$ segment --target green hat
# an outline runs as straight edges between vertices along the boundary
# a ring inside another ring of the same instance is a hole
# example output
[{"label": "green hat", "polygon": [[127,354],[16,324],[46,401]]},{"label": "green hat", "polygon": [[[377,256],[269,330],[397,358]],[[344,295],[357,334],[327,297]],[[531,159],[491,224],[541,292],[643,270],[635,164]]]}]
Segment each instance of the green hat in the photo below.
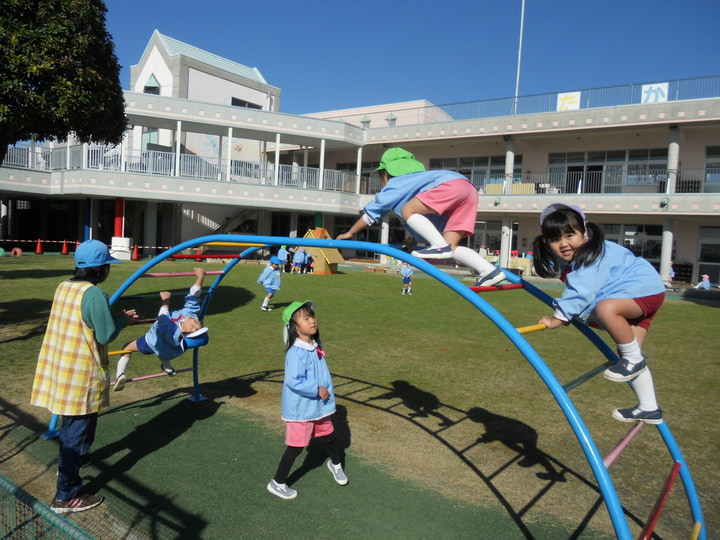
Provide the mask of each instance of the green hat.
[{"label": "green hat", "polygon": [[421,172],[426,170],[423,164],[416,160],[413,154],[401,148],[390,148],[384,152],[380,162],[380,166],[376,170],[386,170],[391,176],[395,177],[417,172]]},{"label": "green hat", "polygon": [[312,301],[307,301],[303,302],[294,302],[289,305],[283,310],[282,314],[282,318],[283,324],[288,324],[292,318],[295,312],[301,308],[306,306],[313,310],[314,310],[314,305]]}]

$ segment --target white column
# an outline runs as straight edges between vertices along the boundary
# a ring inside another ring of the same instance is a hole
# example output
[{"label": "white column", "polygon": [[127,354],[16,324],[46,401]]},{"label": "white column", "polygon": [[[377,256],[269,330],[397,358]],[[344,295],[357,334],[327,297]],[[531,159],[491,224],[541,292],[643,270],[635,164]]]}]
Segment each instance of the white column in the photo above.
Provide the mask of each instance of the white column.
[{"label": "white column", "polygon": [[509,136],[505,136],[506,145],[505,152],[505,179],[503,189],[504,194],[512,193],[512,187],[514,172],[515,141]]},{"label": "white column", "polygon": [[279,185],[279,170],[280,148],[280,133],[277,133],[275,143],[275,155],[274,166],[273,185]]},{"label": "white column", "polygon": [[360,194],[361,170],[362,172],[362,160],[363,148],[359,146],[357,157],[356,175],[355,190],[355,194]]},{"label": "white column", "polygon": [[[380,222],[381,228],[380,243],[385,244],[389,244],[389,229],[390,231],[389,222],[389,215],[385,215]],[[380,264],[386,264],[388,260],[387,256],[381,253],[380,260]]]},{"label": "white column", "polygon": [[505,268],[509,267],[512,235],[512,219],[508,216],[504,216],[502,220],[500,253],[500,266]]},{"label": "white column", "polygon": [[677,126],[670,126],[670,137],[668,149],[668,162],[667,160],[668,177],[666,189],[666,193],[671,194],[676,193],[676,188],[677,172],[679,161],[679,149],[680,131]]},{"label": "white column", "polygon": [[662,239],[660,261],[660,275],[663,281],[667,282],[670,279],[669,274],[670,265],[672,258],[672,253],[674,238],[674,219],[664,219],[663,224]]},{"label": "white column", "polygon": [[325,152],[325,146],[326,142],[325,139],[321,139],[320,156],[319,170],[318,189],[323,191],[324,187],[324,174]]},{"label": "white column", "polygon": [[226,173],[226,181],[230,183],[231,177],[231,164],[232,160],[233,128],[228,126],[227,144]]},{"label": "white column", "polygon": [[181,136],[181,126],[182,122],[178,119],[176,128],[175,145],[176,152],[175,159],[175,167],[174,176],[179,178],[180,174],[180,158]]}]

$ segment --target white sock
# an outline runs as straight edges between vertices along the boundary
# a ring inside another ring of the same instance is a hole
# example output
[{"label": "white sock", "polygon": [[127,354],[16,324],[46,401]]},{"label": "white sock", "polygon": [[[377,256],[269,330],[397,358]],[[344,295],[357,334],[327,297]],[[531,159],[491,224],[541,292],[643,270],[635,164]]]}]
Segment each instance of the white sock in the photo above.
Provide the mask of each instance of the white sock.
[{"label": "white sock", "polygon": [[426,216],[419,214],[412,214],[406,221],[407,225],[415,232],[425,240],[430,243],[430,248],[441,248],[449,245],[440,232]]},{"label": "white sock", "polygon": [[268,306],[269,304],[270,299],[266,297],[265,297],[263,301],[262,306],[263,308]]},{"label": "white sock", "polygon": [[631,381],[631,385],[639,401],[639,408],[644,411],[654,411],[659,408],[655,394],[652,376],[649,369],[647,369]]},{"label": "white sock", "polygon": [[641,362],[643,358],[640,346],[637,340],[633,338],[633,341],[629,343],[623,344],[618,344],[618,350],[622,359],[627,360],[629,363],[634,364]]},{"label": "white sock", "polygon": [[118,361],[116,375],[116,380],[120,375],[124,374],[131,359],[131,355],[125,354],[120,357]]},{"label": "white sock", "polygon": [[480,277],[484,277],[497,268],[494,265],[481,256],[479,253],[474,251],[467,247],[459,246],[453,252],[453,256],[455,260],[464,266],[470,267],[478,273]]}]

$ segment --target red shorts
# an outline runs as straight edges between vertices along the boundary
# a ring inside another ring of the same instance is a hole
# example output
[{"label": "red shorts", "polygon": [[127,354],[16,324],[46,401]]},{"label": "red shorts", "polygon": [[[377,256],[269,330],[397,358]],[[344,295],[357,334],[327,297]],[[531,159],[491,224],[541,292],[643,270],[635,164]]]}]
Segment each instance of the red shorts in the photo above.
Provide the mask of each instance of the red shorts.
[{"label": "red shorts", "polygon": [[478,196],[477,189],[467,180],[461,178],[449,181],[427,191],[416,195],[417,199],[440,215],[448,215],[448,220],[442,232],[447,231],[462,232],[466,237],[475,233],[475,223],[477,218]]},{"label": "red shorts", "polygon": [[631,325],[641,327],[648,331],[653,318],[655,317],[665,298],[665,293],[659,293],[659,294],[633,299],[642,310],[643,314],[642,316],[628,321]]},{"label": "red shorts", "polygon": [[307,447],[311,439],[317,437],[321,437],[333,433],[334,428],[329,416],[319,420],[304,422],[300,422],[290,421],[286,422],[286,445],[294,447]]}]

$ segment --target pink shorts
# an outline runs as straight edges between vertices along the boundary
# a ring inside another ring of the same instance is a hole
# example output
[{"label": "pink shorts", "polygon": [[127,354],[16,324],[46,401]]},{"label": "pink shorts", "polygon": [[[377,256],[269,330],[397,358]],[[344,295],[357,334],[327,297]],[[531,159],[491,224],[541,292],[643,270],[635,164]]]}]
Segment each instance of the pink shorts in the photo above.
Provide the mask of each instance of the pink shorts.
[{"label": "pink shorts", "polygon": [[461,178],[449,181],[427,191],[416,195],[417,199],[440,215],[447,214],[448,220],[443,232],[450,231],[461,232],[467,237],[475,233],[475,223],[477,218],[478,194],[477,189],[467,180]]},{"label": "pink shorts", "polygon": [[286,422],[286,445],[294,447],[307,447],[312,438],[321,437],[333,433],[334,429],[332,422],[328,416],[320,420],[305,422],[300,422],[290,421]]},{"label": "pink shorts", "polygon": [[633,299],[642,310],[643,314],[642,316],[628,321],[631,325],[638,326],[648,331],[652,321],[663,302],[665,297],[665,293],[659,293],[659,294]]}]

